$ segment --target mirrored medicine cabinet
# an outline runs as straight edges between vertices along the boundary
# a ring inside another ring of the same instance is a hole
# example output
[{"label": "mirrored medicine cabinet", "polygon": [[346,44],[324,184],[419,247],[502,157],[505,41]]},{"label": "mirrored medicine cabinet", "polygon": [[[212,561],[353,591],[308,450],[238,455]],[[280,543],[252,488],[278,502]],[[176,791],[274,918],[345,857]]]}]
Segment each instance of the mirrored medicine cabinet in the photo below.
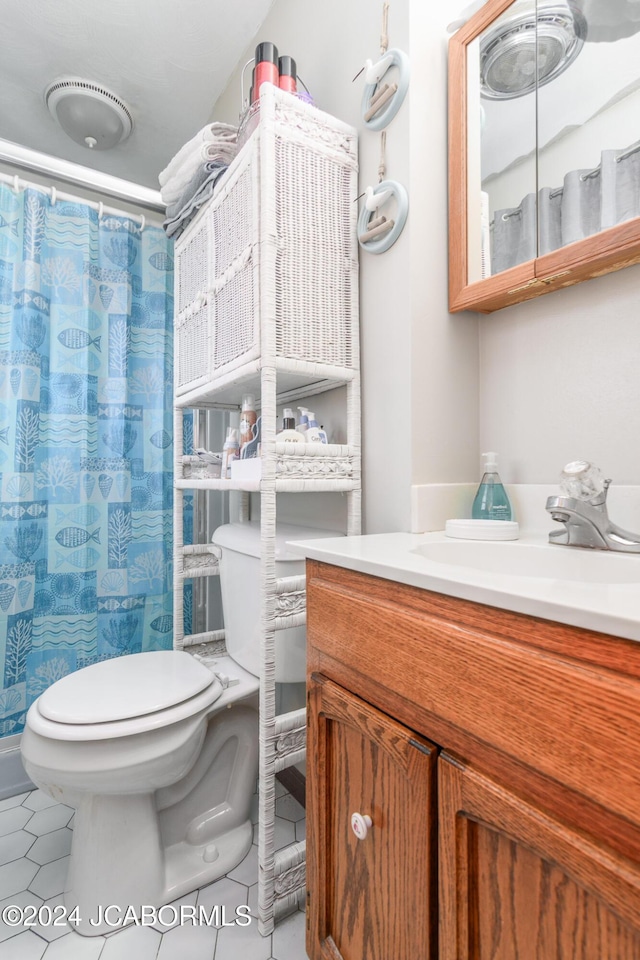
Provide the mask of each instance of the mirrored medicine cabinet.
[{"label": "mirrored medicine cabinet", "polygon": [[487,313],[640,261],[640,0],[489,0],[449,41],[449,305],[452,312],[469,309]]}]

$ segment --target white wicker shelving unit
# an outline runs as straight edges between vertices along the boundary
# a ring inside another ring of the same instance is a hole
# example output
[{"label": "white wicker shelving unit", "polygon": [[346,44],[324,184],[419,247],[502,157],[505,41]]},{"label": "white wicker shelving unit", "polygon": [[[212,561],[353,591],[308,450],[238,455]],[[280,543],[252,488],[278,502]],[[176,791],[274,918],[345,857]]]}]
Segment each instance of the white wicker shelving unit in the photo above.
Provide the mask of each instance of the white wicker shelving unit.
[{"label": "white wicker shelving unit", "polygon": [[[295,909],[305,886],[305,844],[300,841],[275,852],[275,773],[304,760],[306,732],[305,709],[275,715],[275,631],[305,623],[304,577],[275,578],[276,493],[340,491],[348,495],[347,534],[359,534],[361,518],[360,407],[357,215],[357,141],[355,129],[267,84],[262,89],[259,124],[234,161],[215,195],[176,243],[174,586],[174,646],[179,649],[196,647],[217,656],[224,652],[224,631],[183,636],[183,588],[185,579],[217,574],[217,562],[206,544],[183,545],[183,502],[185,490],[241,491],[259,493],[261,512],[261,607],[262,635],[260,687],[259,848],[259,931],[270,934],[277,918]],[[183,409],[215,407],[238,409],[245,392],[259,397],[262,420],[262,479],[241,482],[208,478],[206,466],[183,454]],[[276,407],[341,386],[346,385],[346,444],[307,445],[301,453],[277,441]]]}]

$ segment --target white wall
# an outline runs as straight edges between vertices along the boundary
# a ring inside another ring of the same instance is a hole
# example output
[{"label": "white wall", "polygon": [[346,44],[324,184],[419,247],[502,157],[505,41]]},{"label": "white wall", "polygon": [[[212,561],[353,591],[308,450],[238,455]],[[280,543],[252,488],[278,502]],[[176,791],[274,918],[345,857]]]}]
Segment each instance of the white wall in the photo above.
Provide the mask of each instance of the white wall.
[{"label": "white wall", "polygon": [[634,485],[640,482],[640,266],[635,266],[506,309],[480,319],[480,440],[482,448],[500,451],[504,482],[533,483],[555,482],[565,462],[579,458],[594,460],[615,483]]},{"label": "white wall", "polygon": [[464,482],[475,478],[479,468],[478,433],[478,317],[469,313],[450,314],[448,310],[447,97],[447,24],[455,18],[464,2],[447,0],[436,3],[410,0],[411,22],[412,97],[410,107],[411,216],[410,223],[411,305],[412,316],[411,345],[411,425],[412,481],[414,485]]}]

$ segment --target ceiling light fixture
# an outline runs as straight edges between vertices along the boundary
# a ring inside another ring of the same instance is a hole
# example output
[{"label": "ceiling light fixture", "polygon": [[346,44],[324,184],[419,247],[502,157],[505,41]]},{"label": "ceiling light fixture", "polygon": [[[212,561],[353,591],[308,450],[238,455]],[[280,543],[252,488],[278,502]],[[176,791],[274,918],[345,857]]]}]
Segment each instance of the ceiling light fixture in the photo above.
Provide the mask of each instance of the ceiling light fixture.
[{"label": "ceiling light fixture", "polygon": [[99,150],[110,149],[127,139],[133,128],[133,117],[126,103],[105,87],[99,84],[76,77],[61,77],[49,84],[45,91],[45,103],[50,113],[72,140],[88,148]]},{"label": "ceiling light fixture", "polygon": [[553,80],[568,68],[582,50],[586,33],[586,23],[572,0],[538,4],[526,1],[515,5],[511,15],[500,19],[481,39],[481,94],[485,99],[500,100],[520,97]]}]

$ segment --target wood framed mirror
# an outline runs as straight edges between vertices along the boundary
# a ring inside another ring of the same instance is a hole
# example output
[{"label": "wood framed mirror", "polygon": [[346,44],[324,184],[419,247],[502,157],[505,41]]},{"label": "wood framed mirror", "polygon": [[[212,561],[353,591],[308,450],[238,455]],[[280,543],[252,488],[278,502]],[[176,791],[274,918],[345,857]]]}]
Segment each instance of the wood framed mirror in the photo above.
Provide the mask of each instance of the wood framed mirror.
[{"label": "wood framed mirror", "polygon": [[640,3],[623,0],[489,0],[449,41],[449,307],[452,312],[468,309],[486,313],[640,262]]}]

